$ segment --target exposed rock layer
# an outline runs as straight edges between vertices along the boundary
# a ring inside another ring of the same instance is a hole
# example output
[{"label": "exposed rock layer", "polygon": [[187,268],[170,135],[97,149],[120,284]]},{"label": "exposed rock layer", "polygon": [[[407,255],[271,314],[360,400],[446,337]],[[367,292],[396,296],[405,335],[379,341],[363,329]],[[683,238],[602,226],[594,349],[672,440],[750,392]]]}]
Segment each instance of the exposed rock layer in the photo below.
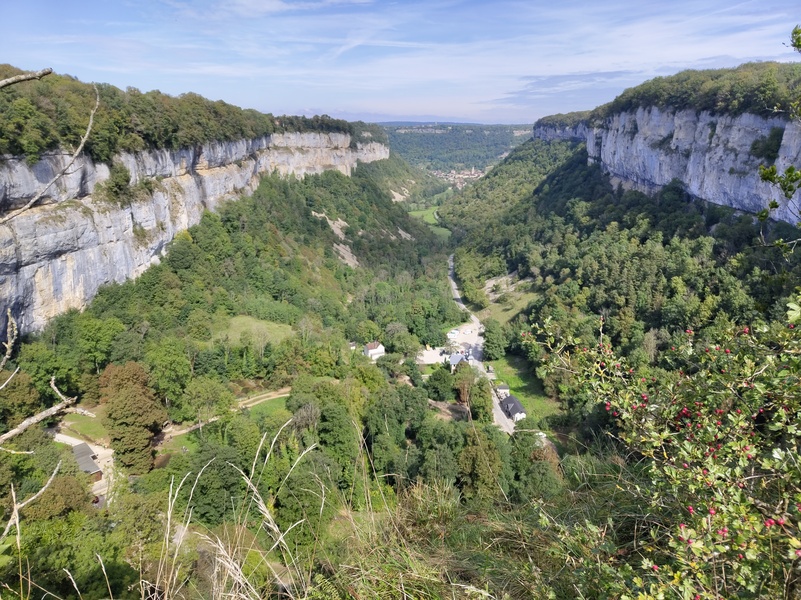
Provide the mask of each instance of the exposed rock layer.
[{"label": "exposed rock layer", "polygon": [[[358,161],[367,162],[389,158],[389,147],[376,143],[352,145],[347,134],[289,133],[227,143],[210,143],[194,149],[150,151],[116,157],[131,171],[132,185],[147,177],[160,179],[152,196],[121,209],[91,198],[95,185],[109,177],[108,167],[82,156],[40,206],[32,208],[0,227],[0,307],[10,306],[23,332],[41,329],[49,319],[71,308],[82,309],[102,285],[135,277],[157,261],[165,246],[177,233],[199,222],[204,210],[215,210],[221,202],[254,190],[262,173],[300,176],[336,169],[349,176]],[[0,213],[25,204],[63,165],[67,157],[53,153],[32,166],[20,159],[4,157],[0,161]]]},{"label": "exposed rock layer", "polygon": [[573,127],[534,126],[534,137],[542,139],[580,139],[586,142],[590,162],[598,162],[615,184],[649,193],[653,193],[674,179],[680,179],[688,193],[703,200],[755,213],[767,207],[769,200],[774,199],[781,205],[773,217],[793,223],[798,220],[797,196],[790,205],[775,188],[761,181],[758,175],[758,166],[768,161],[752,154],[752,143],[768,137],[774,127],[784,131],[775,164],[780,171],[790,165],[801,166],[801,125],[781,118],[765,118],[750,114],[736,116],[718,115],[690,110],[676,111],[652,107],[617,114],[609,118],[599,127],[581,123]]}]

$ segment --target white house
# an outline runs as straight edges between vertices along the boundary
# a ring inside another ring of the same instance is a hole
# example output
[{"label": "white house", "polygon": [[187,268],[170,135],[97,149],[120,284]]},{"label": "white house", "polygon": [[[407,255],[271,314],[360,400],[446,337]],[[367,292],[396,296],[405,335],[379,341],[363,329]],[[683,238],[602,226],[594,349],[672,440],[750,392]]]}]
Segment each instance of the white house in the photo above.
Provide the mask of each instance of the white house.
[{"label": "white house", "polygon": [[365,345],[363,353],[369,358],[374,361],[386,354],[384,345],[377,341],[373,341]]},{"label": "white house", "polygon": [[500,406],[504,413],[515,422],[517,422],[523,419],[527,416],[523,407],[519,400],[513,395],[509,395],[500,402]]}]

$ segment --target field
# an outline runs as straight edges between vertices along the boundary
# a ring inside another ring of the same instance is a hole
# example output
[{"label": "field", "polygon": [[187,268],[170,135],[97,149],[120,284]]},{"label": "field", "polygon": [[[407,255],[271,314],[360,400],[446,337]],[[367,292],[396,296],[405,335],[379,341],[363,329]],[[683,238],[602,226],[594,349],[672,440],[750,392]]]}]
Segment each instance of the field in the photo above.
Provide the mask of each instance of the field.
[{"label": "field", "polygon": [[433,206],[423,210],[410,211],[409,214],[414,217],[420,219],[429,225],[433,233],[444,240],[447,240],[451,235],[451,231],[438,225],[438,220],[435,214],[438,207]]},{"label": "field", "polygon": [[506,294],[508,300],[503,303],[492,302],[486,309],[481,310],[478,315],[481,320],[491,318],[496,320],[503,325],[507,323],[513,319],[524,310],[537,297],[536,293],[524,291],[526,292],[510,292]]},{"label": "field", "polygon": [[259,343],[264,341],[276,344],[285,339],[293,335],[292,326],[257,319],[249,316],[240,315],[231,318],[223,327],[215,327],[213,331],[213,339],[221,339],[227,336],[229,340],[238,344],[244,332],[249,332],[255,342]]},{"label": "field", "polygon": [[251,419],[256,419],[260,417],[271,416],[282,410],[286,410],[286,397],[278,397],[280,398],[271,399],[256,405],[248,409],[249,414]]},{"label": "field", "polygon": [[438,221],[435,214],[438,208],[437,206],[433,206],[423,210],[419,210],[411,211],[409,214],[414,217],[422,220],[426,223],[432,225],[437,225]]},{"label": "field", "polygon": [[164,441],[158,448],[158,454],[176,454],[184,451],[184,447],[188,453],[196,452],[199,448],[199,442],[198,440],[199,432],[195,431],[182,435],[173,437],[167,434]]},{"label": "field", "polygon": [[537,420],[560,412],[560,408],[557,402],[551,399],[544,394],[541,383],[534,374],[528,362],[522,357],[511,355],[488,363],[493,366],[497,377],[496,383],[501,381],[509,385],[511,393],[517,397],[525,408],[527,416],[532,417]]},{"label": "field", "polygon": [[108,434],[102,423],[102,418],[105,413],[105,408],[102,404],[90,410],[96,417],[94,418],[83,415],[72,413],[66,415],[63,420],[61,425],[63,433],[91,441],[100,443],[100,442],[108,444]]}]

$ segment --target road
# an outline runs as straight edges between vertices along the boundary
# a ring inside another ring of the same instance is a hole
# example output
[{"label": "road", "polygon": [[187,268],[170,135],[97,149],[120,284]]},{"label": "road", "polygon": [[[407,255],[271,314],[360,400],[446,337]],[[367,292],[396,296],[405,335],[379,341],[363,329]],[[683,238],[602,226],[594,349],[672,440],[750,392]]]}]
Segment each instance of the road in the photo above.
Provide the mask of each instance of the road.
[{"label": "road", "polygon": [[[453,298],[457,305],[463,310],[468,312],[470,316],[470,322],[459,327],[457,339],[459,344],[467,351],[472,353],[474,359],[470,361],[471,366],[477,369],[482,376],[489,378],[483,363],[483,331],[479,319],[471,312],[467,308],[463,302],[455,278],[454,255],[448,257],[448,276]],[[500,408],[499,399],[493,387],[492,395],[493,399],[493,413],[494,423],[502,430],[510,435],[514,433],[514,421],[508,417]],[[435,362],[441,362],[441,357]]]}]

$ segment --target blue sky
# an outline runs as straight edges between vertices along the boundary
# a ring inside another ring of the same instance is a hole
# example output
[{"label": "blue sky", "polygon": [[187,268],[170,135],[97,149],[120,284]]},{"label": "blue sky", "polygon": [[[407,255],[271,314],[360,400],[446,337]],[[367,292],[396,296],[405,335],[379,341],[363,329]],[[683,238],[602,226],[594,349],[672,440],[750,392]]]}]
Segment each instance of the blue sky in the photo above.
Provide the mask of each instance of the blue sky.
[{"label": "blue sky", "polygon": [[218,0],[6,0],[1,8],[0,61],[25,69],[53,68],[81,79],[178,95],[190,91],[213,99],[276,114],[327,114],[345,119],[530,123],[547,114],[592,108],[614,98],[622,90],[659,75],[668,75],[687,68],[717,68],[754,60],[795,60],[799,56],[784,46],[793,26],[801,22],[798,0],[735,2],[723,0],[626,1],[456,0]]}]

